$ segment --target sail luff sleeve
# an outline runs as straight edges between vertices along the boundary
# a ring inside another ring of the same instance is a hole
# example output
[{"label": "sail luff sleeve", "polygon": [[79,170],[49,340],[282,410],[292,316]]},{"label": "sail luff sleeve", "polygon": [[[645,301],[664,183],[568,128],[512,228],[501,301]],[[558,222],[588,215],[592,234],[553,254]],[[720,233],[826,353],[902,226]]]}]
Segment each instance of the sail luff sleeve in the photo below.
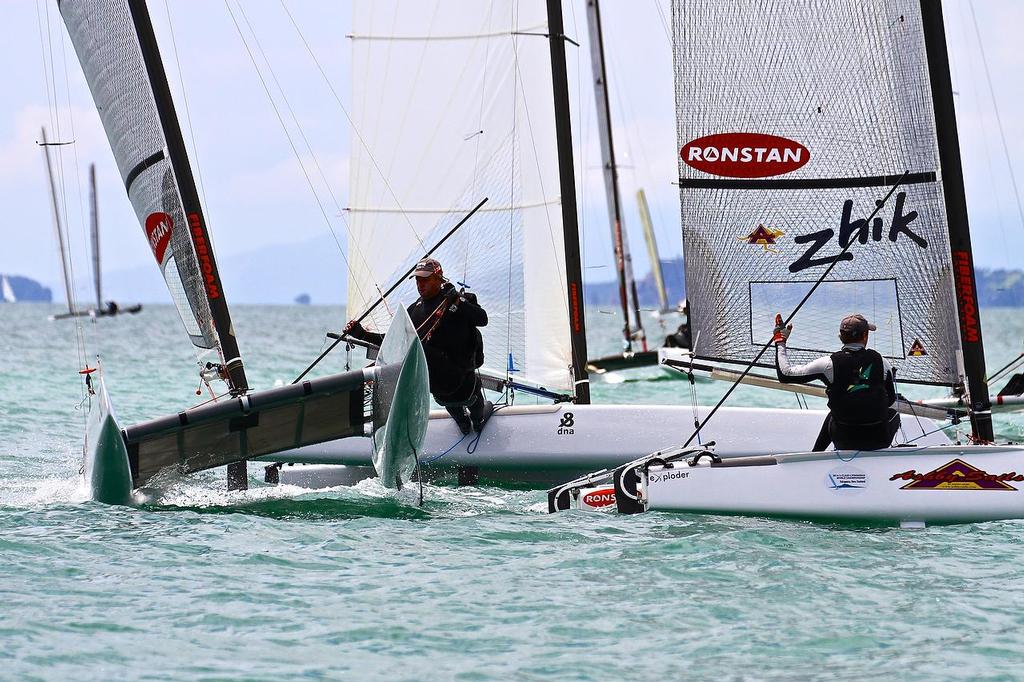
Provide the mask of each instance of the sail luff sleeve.
[{"label": "sail luff sleeve", "polygon": [[129,0],[129,6],[159,117],[186,218],[203,285],[212,315],[213,326],[219,339],[230,386],[234,393],[244,392],[248,386],[215,258],[213,248],[174,105],[145,0]]},{"label": "sail luff sleeve", "polygon": [[570,329],[572,344],[572,361],[576,402],[583,404],[590,402],[589,378],[586,367],[587,359],[586,331],[583,284],[579,239],[571,126],[571,120],[561,0],[547,0],[548,28],[553,90],[561,197],[563,238],[564,242]]},{"label": "sail luff sleeve", "polygon": [[61,262],[62,275],[64,282],[67,305],[69,313],[74,313],[73,300],[73,295],[65,243],[64,229],[57,194],[55,180],[47,135],[45,127],[41,130],[42,145],[51,197],[54,225],[58,243]]},{"label": "sail luff sleeve", "polygon": [[974,437],[990,443],[994,438],[978,301],[963,174],[941,4],[940,0],[921,0],[921,10],[936,125],[952,260],[954,289],[959,318],[959,333],[971,403],[971,420]]}]

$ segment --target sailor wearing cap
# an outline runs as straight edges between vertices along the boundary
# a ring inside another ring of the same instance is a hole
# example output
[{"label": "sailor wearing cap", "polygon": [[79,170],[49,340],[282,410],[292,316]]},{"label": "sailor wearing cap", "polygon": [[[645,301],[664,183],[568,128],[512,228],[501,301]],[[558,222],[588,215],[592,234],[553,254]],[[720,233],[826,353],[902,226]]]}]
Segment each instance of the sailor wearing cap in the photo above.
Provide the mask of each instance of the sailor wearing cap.
[{"label": "sailor wearing cap", "polygon": [[[478,328],[488,325],[487,313],[477,302],[475,294],[458,290],[444,277],[441,264],[433,258],[424,258],[417,263],[410,278],[415,278],[419,297],[408,309],[409,316],[421,339],[427,361],[431,394],[454,418],[463,434],[481,430],[494,405],[484,399],[480,380],[476,370],[483,364],[483,342]],[[383,336],[364,329],[356,320],[349,322],[344,331],[348,335],[380,345]]]},{"label": "sailor wearing cap", "polygon": [[793,325],[782,326],[782,317],[777,314],[773,340],[776,345],[776,366],[779,380],[784,383],[808,383],[819,378],[825,385],[830,412],[813,447],[813,451],[824,451],[831,441],[838,449],[871,450],[889,447],[900,425],[900,418],[896,408],[897,396],[893,368],[876,350],[866,348],[869,332],[877,328],[858,313],[842,318],[838,335],[843,344],[842,350],[803,365],[791,365],[788,360],[786,346]]}]

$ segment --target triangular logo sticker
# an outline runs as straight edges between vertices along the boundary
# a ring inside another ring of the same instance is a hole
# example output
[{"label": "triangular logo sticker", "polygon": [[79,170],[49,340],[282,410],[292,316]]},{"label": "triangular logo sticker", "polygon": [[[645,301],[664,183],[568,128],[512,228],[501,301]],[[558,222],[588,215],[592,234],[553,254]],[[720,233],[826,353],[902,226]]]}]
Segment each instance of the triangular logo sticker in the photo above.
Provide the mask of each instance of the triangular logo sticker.
[{"label": "triangular logo sticker", "polygon": [[777,253],[775,249],[768,248],[772,245],[776,244],[778,238],[784,235],[784,231],[760,225],[747,235],[737,238],[738,240],[749,244],[762,246],[765,252],[771,251]]},{"label": "triangular logo sticker", "polygon": [[1016,472],[1010,472],[997,475],[988,473],[960,459],[956,459],[924,474],[919,474],[914,469],[892,475],[889,480],[907,480],[911,481],[899,489],[904,490],[1005,490],[1014,491],[1018,489],[1010,485],[1006,481],[1023,481],[1024,477]]},{"label": "triangular logo sticker", "polygon": [[920,340],[915,338],[908,352],[908,357],[919,357],[924,356],[928,354]]}]

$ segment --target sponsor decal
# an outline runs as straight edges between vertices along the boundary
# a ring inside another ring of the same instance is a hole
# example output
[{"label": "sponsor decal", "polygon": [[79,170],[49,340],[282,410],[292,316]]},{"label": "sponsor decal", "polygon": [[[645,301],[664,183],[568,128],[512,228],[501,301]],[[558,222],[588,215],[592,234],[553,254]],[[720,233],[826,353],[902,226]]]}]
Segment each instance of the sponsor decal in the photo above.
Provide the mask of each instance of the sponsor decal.
[{"label": "sponsor decal", "polygon": [[[906,192],[900,192],[896,195],[895,208],[886,234],[884,218],[876,216],[869,226],[864,218],[853,220],[853,200],[846,200],[843,205],[838,234],[838,245],[840,249],[845,249],[855,237],[861,244],[866,244],[870,238],[873,242],[880,242],[885,238],[894,243],[904,236],[921,248],[927,248],[928,241],[911,230],[910,226],[920,215],[915,209],[904,213],[906,206]],[[797,244],[809,244],[804,253],[789,265],[789,271],[795,273],[812,267],[825,266],[838,261],[854,261],[854,250],[818,257],[814,257],[837,236],[835,230],[830,227],[812,233],[795,236],[793,241]]]},{"label": "sponsor decal", "polygon": [[574,435],[574,414],[571,412],[565,412],[560,421],[557,431],[557,435]]},{"label": "sponsor decal", "polygon": [[855,467],[849,466],[843,466],[832,469],[828,472],[825,482],[827,488],[840,493],[852,493],[864,490],[867,486],[868,481],[866,472]]},{"label": "sponsor decal", "polygon": [[203,277],[204,286],[209,300],[220,298],[219,284],[213,263],[212,253],[206,239],[199,215],[194,212],[188,215],[194,245]]},{"label": "sponsor decal", "polygon": [[919,473],[913,469],[892,475],[890,481],[904,480],[911,481],[899,489],[904,490],[1007,490],[1014,491],[1018,489],[1006,482],[1024,482],[1024,476],[1014,471],[998,474],[991,474],[960,459],[955,459],[927,473]]},{"label": "sponsor decal", "polygon": [[742,237],[737,237],[738,240],[746,243],[763,247],[765,252],[779,253],[771,246],[776,244],[778,238],[785,234],[782,230],[767,227],[760,223],[752,232]]},{"label": "sponsor decal", "polygon": [[857,376],[859,383],[852,384],[846,389],[849,394],[870,388],[868,382],[870,378],[870,374],[873,367],[873,363],[869,363],[866,367],[859,368]]},{"label": "sponsor decal", "polygon": [[680,480],[689,478],[690,472],[677,470],[668,469],[663,471],[660,473],[648,473],[648,483],[652,483],[667,482],[673,480]]},{"label": "sponsor decal", "polygon": [[960,321],[963,339],[968,342],[980,342],[980,327],[978,319],[978,313],[972,277],[973,270],[970,255],[966,251],[956,250],[953,253],[955,287],[959,300]]},{"label": "sponsor decal", "polygon": [[915,338],[908,352],[908,357],[919,357],[924,356],[928,354],[925,348],[919,339]]},{"label": "sponsor decal", "polygon": [[733,178],[762,178],[782,175],[799,169],[810,161],[810,151],[798,142],[774,135],[757,133],[731,132],[710,135],[693,140],[681,148],[680,155],[685,164],[699,171],[717,176]]},{"label": "sponsor decal", "polygon": [[608,487],[591,491],[583,495],[581,499],[583,505],[595,508],[601,508],[610,506],[615,504],[615,498],[614,487]]},{"label": "sponsor decal", "polygon": [[156,212],[147,216],[144,227],[147,239],[158,264],[163,265],[165,253],[170,241],[173,229],[173,220],[169,214],[161,212]]}]

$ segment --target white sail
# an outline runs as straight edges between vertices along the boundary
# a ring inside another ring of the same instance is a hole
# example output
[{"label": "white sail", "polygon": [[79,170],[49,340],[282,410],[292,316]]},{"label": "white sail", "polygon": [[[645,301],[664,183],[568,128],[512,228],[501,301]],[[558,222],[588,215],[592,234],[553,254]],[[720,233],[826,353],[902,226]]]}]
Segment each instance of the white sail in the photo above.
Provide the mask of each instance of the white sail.
[{"label": "white sail", "polygon": [[[687,288],[695,334],[700,333],[699,356],[740,363],[750,362],[770,336],[775,313],[788,314],[852,239],[857,240],[795,318],[790,357],[801,363],[836,349],[838,322],[846,313],[861,312],[878,327],[871,344],[894,364],[902,380],[950,384],[958,382],[957,352],[960,348],[953,292],[953,269],[920,0],[818,0],[808,3],[779,3],[768,0],[678,0],[672,4],[682,221]],[[909,174],[864,232],[856,231],[904,171]]]},{"label": "white sail", "polygon": [[6,303],[15,303],[17,300],[8,278],[6,274],[4,274],[0,283],[0,294],[2,294],[2,301]]},{"label": "white sail", "polygon": [[[483,197],[489,202],[435,253],[450,281],[466,283],[489,313],[489,325],[483,329],[486,369],[506,373],[511,359],[521,377],[560,391],[571,390],[571,355],[549,52],[544,2],[435,2],[410,3],[370,0],[355,3],[353,27],[353,119],[349,220],[349,311],[352,318],[366,309]],[[396,306],[412,304],[417,295],[410,281],[395,291],[367,322],[366,327],[383,332]]]}]

